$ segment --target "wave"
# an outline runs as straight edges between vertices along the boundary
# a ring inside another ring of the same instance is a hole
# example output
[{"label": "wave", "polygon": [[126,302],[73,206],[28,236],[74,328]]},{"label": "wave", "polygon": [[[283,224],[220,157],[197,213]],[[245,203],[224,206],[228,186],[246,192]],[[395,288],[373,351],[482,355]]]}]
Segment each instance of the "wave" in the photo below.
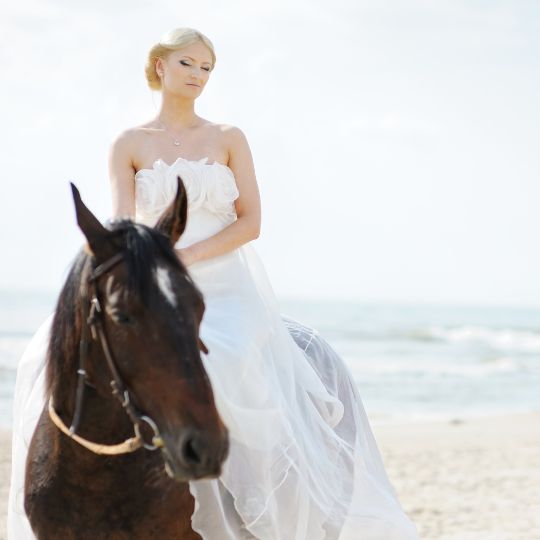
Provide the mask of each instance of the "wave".
[{"label": "wave", "polygon": [[501,329],[482,326],[469,325],[469,326],[446,327],[434,326],[423,332],[411,333],[409,337],[420,339],[442,340],[453,343],[476,344],[486,345],[494,349],[507,351],[511,351],[525,353],[540,353],[540,332],[531,330],[523,329],[501,328]]},{"label": "wave", "polygon": [[530,366],[514,358],[504,357],[499,357],[480,363],[468,363],[444,361],[439,360],[413,361],[403,359],[394,361],[390,360],[361,360],[350,358],[345,358],[354,375],[360,375],[362,380],[371,375],[390,375],[433,376],[483,377],[489,375],[525,373],[531,371]]},{"label": "wave", "polygon": [[386,342],[406,341],[417,342],[420,347],[422,343],[439,342],[458,345],[483,346],[500,352],[531,353],[540,353],[540,330],[521,328],[500,328],[477,325],[469,325],[447,326],[437,325],[427,326],[414,328],[369,328],[365,327],[355,328],[350,327],[340,328],[324,328],[319,332],[330,341],[347,343]]}]

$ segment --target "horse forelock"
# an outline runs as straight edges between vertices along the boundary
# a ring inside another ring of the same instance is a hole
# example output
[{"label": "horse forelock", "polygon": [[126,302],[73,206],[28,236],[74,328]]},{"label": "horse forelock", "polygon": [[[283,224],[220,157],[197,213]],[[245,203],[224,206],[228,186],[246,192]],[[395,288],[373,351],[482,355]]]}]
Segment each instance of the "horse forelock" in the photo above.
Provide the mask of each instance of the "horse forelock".
[{"label": "horse forelock", "polygon": [[169,238],[156,230],[141,224],[134,224],[125,231],[126,251],[126,266],[128,277],[127,287],[129,291],[139,296],[143,302],[147,303],[152,289],[151,285],[155,278],[156,269],[165,263],[183,272],[181,264],[172,247]]}]

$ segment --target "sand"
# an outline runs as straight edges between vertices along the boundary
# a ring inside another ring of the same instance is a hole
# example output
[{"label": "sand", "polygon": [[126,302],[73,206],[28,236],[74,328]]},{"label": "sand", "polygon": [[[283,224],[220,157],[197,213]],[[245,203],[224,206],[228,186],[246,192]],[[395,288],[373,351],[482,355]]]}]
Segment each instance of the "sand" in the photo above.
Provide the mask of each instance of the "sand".
[{"label": "sand", "polygon": [[[389,476],[407,513],[417,524],[422,540],[540,540],[540,413],[494,417],[464,421],[423,423],[373,424],[373,430],[378,441]],[[0,432],[0,540],[6,540],[6,508],[9,485],[10,453],[10,437],[8,432]]]},{"label": "sand", "polygon": [[540,413],[478,419],[462,422],[440,422],[394,426],[388,425],[372,426],[383,456],[389,476],[395,487],[404,508],[417,525],[422,540],[540,540]]}]

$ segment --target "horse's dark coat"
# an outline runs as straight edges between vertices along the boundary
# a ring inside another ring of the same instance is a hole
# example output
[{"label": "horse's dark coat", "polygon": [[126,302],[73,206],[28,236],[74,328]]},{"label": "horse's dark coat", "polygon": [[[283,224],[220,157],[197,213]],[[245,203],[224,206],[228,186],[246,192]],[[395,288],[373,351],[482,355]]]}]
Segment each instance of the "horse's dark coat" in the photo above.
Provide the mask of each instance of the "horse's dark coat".
[{"label": "horse's dark coat", "polygon": [[[101,278],[98,285],[103,309],[107,311],[105,329],[119,368],[140,409],[156,419],[172,459],[175,481],[165,474],[163,454],[140,449],[130,454],[103,456],[94,454],[60,432],[52,423],[45,407],[33,436],[28,453],[25,486],[25,509],[38,540],[121,540],[165,539],[192,540],[200,538],[191,528],[190,520],[194,503],[186,480],[206,476],[216,476],[228,450],[227,432],[215,408],[211,387],[200,358],[198,328],[204,309],[202,296],[172,249],[186,226],[188,197],[179,178],[177,195],[154,229],[126,220],[116,220],[104,228],[84,205],[73,185],[78,222],[89,244],[77,254],[60,294],[52,324],[47,359],[47,397],[52,394],[58,414],[68,426],[73,415],[79,348],[82,326],[82,296],[91,266],[102,262],[121,249],[125,251],[125,260]],[[133,436],[133,426],[109,388],[110,376],[99,344],[92,341],[88,355],[89,380],[85,388],[85,400],[78,435],[95,442],[114,444]],[[166,268],[172,279],[177,308],[168,304],[155,283],[153,271],[157,265]],[[122,293],[114,300],[104,292],[107,285],[115,284]],[[115,314],[119,311],[127,312],[133,321],[127,323]],[[191,437],[192,445],[186,452],[186,432]],[[200,451],[193,455],[194,444]]]}]

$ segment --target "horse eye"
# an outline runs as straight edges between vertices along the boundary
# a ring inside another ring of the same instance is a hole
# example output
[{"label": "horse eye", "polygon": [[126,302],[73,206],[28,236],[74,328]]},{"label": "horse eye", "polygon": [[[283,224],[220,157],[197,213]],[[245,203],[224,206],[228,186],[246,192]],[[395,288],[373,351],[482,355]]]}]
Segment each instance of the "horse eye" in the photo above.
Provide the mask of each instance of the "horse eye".
[{"label": "horse eye", "polygon": [[110,314],[111,318],[117,323],[123,325],[127,325],[132,323],[134,319],[127,314],[122,312],[116,311],[111,313]]}]

